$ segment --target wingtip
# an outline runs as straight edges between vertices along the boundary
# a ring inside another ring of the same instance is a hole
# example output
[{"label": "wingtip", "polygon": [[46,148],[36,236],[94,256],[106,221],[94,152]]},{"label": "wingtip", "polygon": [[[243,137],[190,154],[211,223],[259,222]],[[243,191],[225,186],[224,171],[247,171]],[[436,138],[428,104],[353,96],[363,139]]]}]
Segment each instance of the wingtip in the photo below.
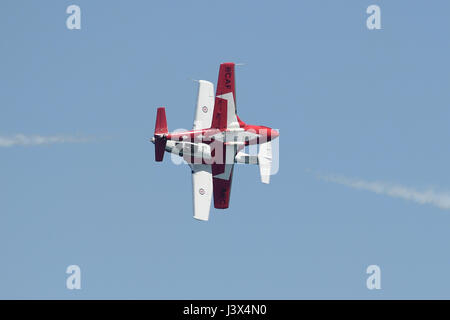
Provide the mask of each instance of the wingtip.
[{"label": "wingtip", "polygon": [[270,184],[270,175],[268,176],[261,176],[261,182],[264,184]]},{"label": "wingtip", "polygon": [[195,219],[199,221],[208,221],[208,218],[194,216],[194,220]]}]

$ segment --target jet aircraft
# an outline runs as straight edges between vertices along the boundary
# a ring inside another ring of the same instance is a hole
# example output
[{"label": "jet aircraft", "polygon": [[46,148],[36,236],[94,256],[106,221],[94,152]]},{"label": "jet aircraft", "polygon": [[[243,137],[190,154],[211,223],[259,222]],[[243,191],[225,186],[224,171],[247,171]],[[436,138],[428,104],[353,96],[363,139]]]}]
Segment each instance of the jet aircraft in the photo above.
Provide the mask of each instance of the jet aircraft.
[{"label": "jet aircraft", "polygon": [[[154,135],[151,139],[155,146],[155,160],[159,162],[163,161],[164,152],[172,153],[181,156],[191,168],[192,176],[194,218],[205,221],[209,218],[211,201],[213,197],[215,209],[225,209],[229,207],[230,195],[234,165],[236,163],[259,164],[261,181],[268,184],[270,180],[272,161],[272,145],[271,141],[279,136],[278,131],[264,126],[250,125],[243,122],[238,116],[236,110],[235,77],[235,63],[221,63],[215,96],[213,83],[200,79],[193,129],[189,131],[169,133],[167,124],[165,108],[161,107],[157,109],[156,121]],[[248,154],[242,151],[247,146],[256,144],[260,146],[257,155]]]}]

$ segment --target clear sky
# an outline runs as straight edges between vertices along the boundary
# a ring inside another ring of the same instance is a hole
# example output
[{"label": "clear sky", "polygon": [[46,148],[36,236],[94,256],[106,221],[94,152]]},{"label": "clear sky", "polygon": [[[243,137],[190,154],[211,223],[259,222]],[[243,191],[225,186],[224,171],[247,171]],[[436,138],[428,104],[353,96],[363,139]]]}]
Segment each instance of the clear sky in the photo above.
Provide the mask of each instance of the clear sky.
[{"label": "clear sky", "polygon": [[[362,0],[334,1],[75,1],[47,0],[35,1],[1,0],[0,5],[0,132],[4,144],[0,148],[0,298],[151,298],[366,298],[450,298],[450,211],[447,204],[450,181],[449,163],[450,77],[450,1]],[[165,163],[154,163],[154,146],[147,141],[153,132],[157,106],[166,106],[169,129],[192,128],[197,86],[190,78],[217,81],[219,63],[231,61],[246,64],[236,69],[237,107],[240,118],[250,124],[266,125],[280,130],[280,169],[268,185],[261,184],[257,167],[236,165],[229,209],[223,212],[212,208],[209,222],[203,223],[192,219],[191,178],[188,166],[176,166],[166,157]],[[62,142],[42,145],[6,145],[17,136],[67,137]],[[66,267],[78,264],[82,273],[82,290],[66,289]],[[73,3],[81,7],[81,30],[66,29],[66,8]],[[375,264],[381,268],[381,290],[366,289],[366,267]],[[368,30],[366,8],[372,4],[380,5],[382,30]]]}]

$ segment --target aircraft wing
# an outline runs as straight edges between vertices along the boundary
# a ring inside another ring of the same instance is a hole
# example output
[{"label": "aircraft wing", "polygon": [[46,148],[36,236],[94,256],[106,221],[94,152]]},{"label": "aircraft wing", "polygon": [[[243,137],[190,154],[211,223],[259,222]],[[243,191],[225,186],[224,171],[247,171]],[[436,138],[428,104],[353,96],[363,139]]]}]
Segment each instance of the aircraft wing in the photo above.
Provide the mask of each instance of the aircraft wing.
[{"label": "aircraft wing", "polygon": [[211,128],[221,129],[234,128],[239,128],[239,123],[237,119],[236,112],[235,87],[235,63],[222,63],[219,70],[219,74],[214,105],[214,111],[212,121]]},{"label": "aircraft wing", "polygon": [[225,209],[229,207],[230,196],[232,180],[234,165],[232,164],[217,165],[213,164],[213,171],[219,170],[219,166],[223,166],[220,170],[223,170],[223,174],[227,176],[227,179],[220,178],[216,177],[213,178],[214,200],[214,207],[220,209]]},{"label": "aircraft wing", "polygon": [[213,191],[213,185],[212,172],[211,165],[199,164],[191,164],[192,175],[193,195],[194,218],[200,220],[207,221],[209,217],[210,208]]},{"label": "aircraft wing", "polygon": [[211,127],[212,118],[213,114],[214,102],[214,86],[211,82],[203,80],[199,80],[199,86],[197,102],[196,110],[193,128],[195,130],[206,129]]},{"label": "aircraft wing", "polygon": [[213,180],[214,196],[214,207],[220,209],[225,209],[229,207],[230,194],[235,158],[236,154],[240,149],[233,144],[223,144],[223,157],[220,162],[217,161],[211,165],[212,169]]}]

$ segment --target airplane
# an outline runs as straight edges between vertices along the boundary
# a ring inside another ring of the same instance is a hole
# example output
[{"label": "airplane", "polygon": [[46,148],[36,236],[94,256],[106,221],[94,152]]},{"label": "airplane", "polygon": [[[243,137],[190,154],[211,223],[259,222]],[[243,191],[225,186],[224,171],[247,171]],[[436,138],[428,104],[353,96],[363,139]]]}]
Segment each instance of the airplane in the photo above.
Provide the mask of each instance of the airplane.
[{"label": "airplane", "polygon": [[[222,63],[220,66],[216,92],[214,96],[214,84],[205,80],[198,80],[199,86],[193,129],[189,131],[169,133],[167,125],[165,107],[157,108],[157,113],[154,134],[150,141],[155,145],[155,162],[163,162],[164,152],[175,154],[181,156],[191,168],[192,175],[194,219],[205,221],[209,219],[212,196],[214,200],[214,207],[218,209],[227,209],[229,205],[234,163],[259,164],[261,182],[268,184],[270,180],[272,161],[272,140],[279,136],[278,131],[265,126],[249,125],[243,122],[236,113],[235,75],[235,63]],[[241,150],[250,145],[260,145],[257,155],[246,154]]]}]

